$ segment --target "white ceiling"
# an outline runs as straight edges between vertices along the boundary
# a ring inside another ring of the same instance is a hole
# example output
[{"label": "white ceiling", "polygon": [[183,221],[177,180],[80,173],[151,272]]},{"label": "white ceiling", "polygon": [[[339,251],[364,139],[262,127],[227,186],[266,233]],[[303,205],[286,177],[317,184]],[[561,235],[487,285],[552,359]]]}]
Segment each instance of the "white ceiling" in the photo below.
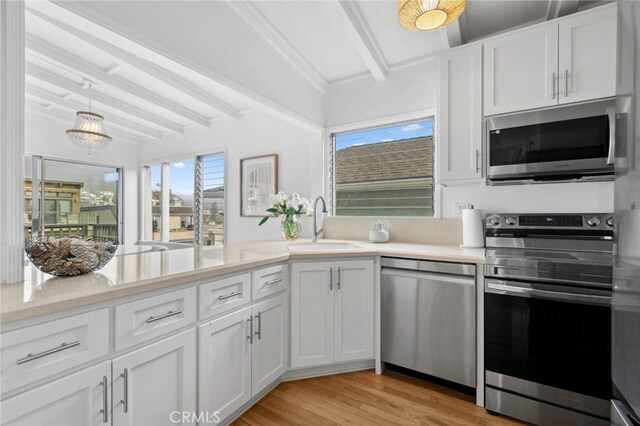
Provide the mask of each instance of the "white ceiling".
[{"label": "white ceiling", "polygon": [[[93,109],[105,115],[107,125],[124,140],[135,143],[160,138],[167,132],[181,133],[190,126],[208,126],[216,119],[237,119],[240,113],[252,106],[251,102],[215,81],[194,77],[193,73],[184,72],[184,65],[163,61],[162,67],[138,56],[138,40],[123,40],[104,28],[100,28],[66,8],[47,1],[27,2],[27,106],[41,113],[50,111],[52,116],[72,123],[75,110],[87,108],[87,92],[83,76],[95,82]],[[282,1],[259,1],[228,0],[216,2],[212,7],[224,16],[232,11],[245,19],[256,37],[263,37],[275,48],[274,53],[281,55],[318,90],[326,93],[327,87],[353,79],[371,77],[381,81],[396,68],[420,61],[441,50],[495,34],[568,14],[603,3],[591,0],[468,0],[466,11],[458,21],[446,28],[428,33],[411,33],[397,23],[397,0],[360,1],[336,0]],[[233,46],[234,38],[228,38],[229,48],[242,52],[242,46]],[[191,2],[184,2],[184,13],[188,15]],[[213,28],[217,14],[210,16]]]}]

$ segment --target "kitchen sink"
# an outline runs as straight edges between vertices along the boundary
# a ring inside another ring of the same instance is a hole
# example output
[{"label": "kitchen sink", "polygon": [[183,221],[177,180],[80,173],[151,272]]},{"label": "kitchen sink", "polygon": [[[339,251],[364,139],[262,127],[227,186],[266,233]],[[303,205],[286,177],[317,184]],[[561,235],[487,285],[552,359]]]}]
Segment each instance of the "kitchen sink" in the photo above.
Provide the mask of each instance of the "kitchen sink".
[{"label": "kitchen sink", "polygon": [[325,243],[321,242],[315,243],[300,243],[292,244],[288,246],[289,251],[294,252],[314,252],[333,251],[348,250],[357,249],[361,248],[351,243],[333,242],[329,242]]}]

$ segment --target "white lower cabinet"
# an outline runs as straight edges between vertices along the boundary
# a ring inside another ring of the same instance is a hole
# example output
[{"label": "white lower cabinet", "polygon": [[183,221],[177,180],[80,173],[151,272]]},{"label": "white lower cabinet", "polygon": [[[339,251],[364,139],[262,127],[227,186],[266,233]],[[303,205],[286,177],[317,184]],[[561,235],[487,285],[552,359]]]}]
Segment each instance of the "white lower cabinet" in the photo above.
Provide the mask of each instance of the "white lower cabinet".
[{"label": "white lower cabinet", "polygon": [[[112,390],[113,394],[113,426],[153,426],[183,424],[192,424],[191,422],[180,423],[179,419],[183,419],[182,412],[191,413],[196,412],[196,329],[191,329],[112,360],[113,378]],[[193,416],[185,418],[193,421]]]},{"label": "white lower cabinet", "polygon": [[226,418],[284,373],[287,369],[288,315],[286,293],[203,324],[199,328],[199,411],[212,417],[215,415],[221,419]]},{"label": "white lower cabinet", "polygon": [[295,368],[322,365],[339,362],[369,359],[373,358],[374,312],[373,304],[374,286],[373,260],[357,260],[353,261],[293,263],[292,271],[291,366]]},{"label": "white lower cabinet", "polygon": [[0,405],[0,424],[8,426],[36,426],[40,425],[55,426],[72,426],[107,425],[111,423],[110,409],[111,405],[111,390],[110,386],[111,376],[111,363],[107,361],[80,371],[5,400]]}]

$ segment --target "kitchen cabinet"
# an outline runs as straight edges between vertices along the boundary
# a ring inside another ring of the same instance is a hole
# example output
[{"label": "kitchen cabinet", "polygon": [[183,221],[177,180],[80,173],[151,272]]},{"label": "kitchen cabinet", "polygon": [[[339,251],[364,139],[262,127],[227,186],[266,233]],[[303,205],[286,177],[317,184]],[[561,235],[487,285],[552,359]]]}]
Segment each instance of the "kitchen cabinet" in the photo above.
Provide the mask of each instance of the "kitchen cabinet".
[{"label": "kitchen cabinet", "polygon": [[212,321],[199,327],[199,411],[211,413],[218,412],[219,418],[224,419],[281,376],[287,369],[288,316],[287,301],[287,294],[283,294],[245,308]]},{"label": "kitchen cabinet", "polygon": [[440,56],[440,79],[437,123],[436,130],[439,181],[443,183],[457,180],[476,179],[481,177],[482,169],[482,45],[454,49]]},{"label": "kitchen cabinet", "polygon": [[516,111],[546,107],[562,104],[615,96],[616,78],[616,56],[617,10],[615,4],[586,11],[570,17],[560,19],[534,27],[495,37],[484,43],[484,115],[488,116]]},{"label": "kitchen cabinet", "polygon": [[322,365],[339,362],[373,358],[373,287],[374,283],[373,268],[373,261],[369,260],[293,263],[292,268],[292,282],[291,363],[292,367],[304,367]]},{"label": "kitchen cabinet", "polygon": [[113,426],[172,425],[171,413],[175,411],[192,413],[196,411],[196,333],[194,328],[155,343],[112,360],[113,378],[112,390],[113,394]]},{"label": "kitchen cabinet", "polygon": [[111,363],[106,361],[25,392],[0,402],[0,423],[7,426],[32,426],[37,425],[60,426],[89,426],[108,425],[111,421],[110,411],[111,403],[110,393]]}]

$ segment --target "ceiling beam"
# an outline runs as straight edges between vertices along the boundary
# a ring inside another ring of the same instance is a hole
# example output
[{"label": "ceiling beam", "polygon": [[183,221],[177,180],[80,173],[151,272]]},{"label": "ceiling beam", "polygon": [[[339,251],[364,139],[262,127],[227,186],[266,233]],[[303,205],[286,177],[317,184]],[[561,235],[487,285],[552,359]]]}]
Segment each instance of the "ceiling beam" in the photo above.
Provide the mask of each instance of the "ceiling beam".
[{"label": "ceiling beam", "polygon": [[[31,84],[26,84],[25,90],[27,94],[41,100],[49,102],[73,111],[86,110],[86,106],[79,102],[68,99],[66,100],[59,96]],[[105,119],[105,123],[108,125],[112,123],[119,126],[146,137],[158,140],[162,138],[161,132],[123,118],[109,114]]]},{"label": "ceiling beam", "polygon": [[[170,122],[166,119],[136,107],[126,102],[105,94],[99,92],[93,91],[91,95],[93,100],[108,106],[119,110],[125,113],[146,121],[169,131],[180,134],[184,133],[183,127]],[[88,97],[88,92],[75,82],[59,76],[37,65],[27,62],[26,65],[26,74],[37,79],[80,96]]]},{"label": "ceiling beam", "polygon": [[324,78],[317,70],[278,30],[251,1],[226,0],[231,7],[270,44],[292,65],[315,87],[325,95],[327,91],[327,82]]},{"label": "ceiling beam", "polygon": [[119,48],[101,39],[28,7],[27,12],[55,26],[69,34],[79,39],[92,45],[123,64],[132,67],[168,84],[177,90],[201,102],[224,116],[235,119],[239,119],[240,113],[236,108],[208,93],[196,85],[187,81],[182,77],[164,68],[160,67]]},{"label": "ceiling beam", "polygon": [[[26,110],[58,120],[72,125],[74,119],[73,115],[64,113],[44,106],[34,101],[27,99],[25,103]],[[121,141],[135,145],[139,145],[143,140],[137,136],[115,129],[109,129],[109,134],[117,141]]]},{"label": "ceiling beam", "polygon": [[549,0],[547,12],[547,20],[551,20],[560,17],[572,14],[577,12],[579,4],[579,0]]},{"label": "ceiling beam", "polygon": [[26,46],[27,50],[67,68],[82,74],[87,78],[97,81],[115,88],[145,101],[188,120],[193,123],[201,125],[205,127],[209,127],[209,118],[206,117],[170,100],[154,91],[142,87],[116,75],[109,75],[104,70],[97,66],[83,60],[41,39],[30,34],[26,35]]},{"label": "ceiling beam", "polygon": [[388,69],[388,67],[377,44],[374,39],[364,19],[360,10],[355,2],[344,0],[338,0],[338,9],[343,13],[339,20],[353,46],[357,51],[376,80],[381,81],[385,80]]}]

